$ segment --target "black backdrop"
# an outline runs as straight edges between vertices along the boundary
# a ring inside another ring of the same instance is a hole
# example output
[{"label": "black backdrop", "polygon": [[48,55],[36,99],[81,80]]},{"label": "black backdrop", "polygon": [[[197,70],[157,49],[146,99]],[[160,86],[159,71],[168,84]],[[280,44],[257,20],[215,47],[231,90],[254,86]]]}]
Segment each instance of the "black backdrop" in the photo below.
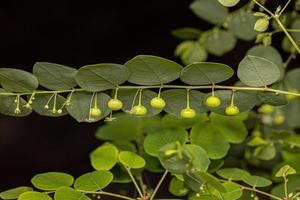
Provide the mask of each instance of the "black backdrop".
[{"label": "black backdrop", "polygon": [[[153,54],[176,60],[173,56],[174,49],[179,41],[170,36],[170,30],[183,26],[200,27],[205,30],[211,26],[200,20],[191,13],[188,7],[191,0],[150,0],[146,1],[136,0],[125,1],[121,0],[89,0],[85,1],[63,0],[0,0],[0,67],[13,67],[30,71],[35,61],[55,62],[77,68],[87,64],[106,62],[123,63],[138,54]],[[30,179],[34,174],[49,171],[64,171],[76,176],[92,170],[89,164],[88,153],[101,143],[94,138],[95,129],[102,123],[88,124],[79,124],[69,117],[55,118],[41,117],[35,114],[25,118],[14,118],[0,115],[0,190],[21,185],[30,185]],[[222,58],[210,57],[210,60],[225,62],[234,68],[252,43],[239,42],[236,50]]]}]

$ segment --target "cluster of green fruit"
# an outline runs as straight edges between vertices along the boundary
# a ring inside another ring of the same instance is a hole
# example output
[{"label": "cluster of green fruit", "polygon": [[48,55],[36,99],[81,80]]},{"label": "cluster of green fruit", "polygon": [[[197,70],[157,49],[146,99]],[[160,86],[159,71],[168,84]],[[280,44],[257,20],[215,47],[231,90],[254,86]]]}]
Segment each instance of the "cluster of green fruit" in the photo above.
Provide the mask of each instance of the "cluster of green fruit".
[{"label": "cluster of green fruit", "polygon": [[[141,97],[140,97],[137,105],[133,106],[130,112],[131,114],[139,116],[143,116],[147,114],[147,109],[146,107],[142,105],[141,101]],[[220,106],[221,104],[221,99],[214,95],[214,92],[212,95],[208,97],[205,101],[205,105],[211,108],[216,108]],[[189,104],[189,100],[187,100],[187,104],[186,108],[182,109],[180,113],[181,117],[184,118],[192,118],[196,117],[196,111],[192,108],[191,108]],[[166,104],[165,100],[159,96],[158,96],[152,99],[151,99],[150,103],[151,107],[155,109],[161,109],[165,108]],[[115,97],[109,101],[107,105],[110,110],[113,111],[118,111],[122,109],[123,105],[122,101],[121,101]],[[231,103],[227,108],[226,106],[225,112],[227,115],[232,116],[236,115],[240,112],[238,107],[234,105],[233,100],[234,95],[232,95],[232,99]],[[93,117],[97,117],[101,116],[101,110],[98,108],[97,103],[95,98],[94,103],[94,107],[90,109],[90,116]],[[189,96],[189,94],[186,95]],[[140,94],[141,95],[141,91]]]}]

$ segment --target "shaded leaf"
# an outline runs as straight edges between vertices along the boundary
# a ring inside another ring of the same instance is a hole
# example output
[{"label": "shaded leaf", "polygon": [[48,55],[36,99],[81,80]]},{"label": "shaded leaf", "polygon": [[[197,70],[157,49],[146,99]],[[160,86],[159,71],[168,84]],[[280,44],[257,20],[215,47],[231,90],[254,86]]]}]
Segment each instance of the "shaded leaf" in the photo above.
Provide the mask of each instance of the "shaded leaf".
[{"label": "shaded leaf", "polygon": [[125,151],[121,151],[119,155],[119,159],[120,163],[121,163],[127,168],[137,169],[142,168],[144,167],[146,163],[144,159],[140,156],[134,153],[135,152]]},{"label": "shaded leaf", "polygon": [[16,199],[22,194],[26,192],[28,192],[34,190],[30,187],[24,186],[20,186],[22,187],[19,187],[7,190],[0,193],[0,198],[5,200]]}]

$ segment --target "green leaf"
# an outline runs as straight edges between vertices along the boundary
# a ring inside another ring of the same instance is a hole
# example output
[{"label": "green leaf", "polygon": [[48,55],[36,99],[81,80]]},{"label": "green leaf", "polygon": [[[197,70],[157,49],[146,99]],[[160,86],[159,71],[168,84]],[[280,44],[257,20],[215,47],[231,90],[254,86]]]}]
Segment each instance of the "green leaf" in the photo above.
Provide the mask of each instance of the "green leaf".
[{"label": "green leaf", "polygon": [[39,84],[37,78],[32,74],[28,72],[22,70],[9,68],[0,68],[0,83],[2,87],[6,90],[10,92],[20,92],[18,93],[27,92],[31,92],[37,89]]},{"label": "green leaf", "polygon": [[172,194],[176,196],[183,197],[181,196],[186,196],[188,194],[189,190],[186,186],[184,182],[175,177],[174,176],[171,180],[171,181],[169,185],[169,192]]},{"label": "green leaf", "polygon": [[23,186],[19,187],[7,190],[0,193],[0,198],[6,200],[16,199],[22,194],[26,192],[28,192],[34,190],[30,187]]},{"label": "green leaf", "polygon": [[[287,188],[288,192],[288,194],[291,193],[297,194],[299,187],[300,177],[295,176],[297,177],[295,177],[290,177],[288,180]],[[277,196],[280,197],[284,198],[285,196],[285,187],[284,183],[282,183],[272,188],[271,193],[272,194]]]},{"label": "green leaf", "polygon": [[[166,102],[166,107],[163,109],[169,114],[177,116],[179,118],[181,118],[180,113],[182,109],[186,108],[186,97],[187,93],[185,89],[172,89],[162,92],[161,96]],[[197,114],[204,113],[208,110],[201,102],[203,102],[205,94],[201,92],[195,90],[191,90],[190,93],[190,104],[191,108],[195,110]]]},{"label": "green leaf", "polygon": [[184,41],[178,45],[175,51],[175,55],[178,56],[180,56],[182,62],[186,65],[196,62],[201,62],[207,60],[208,55],[206,49],[205,50],[204,46],[200,45],[199,42],[189,41]]},{"label": "green leaf", "polygon": [[192,126],[198,122],[202,122],[206,119],[207,115],[208,114],[204,113],[200,115],[199,115],[196,117],[191,119],[183,118],[182,119],[175,117],[177,116],[167,114],[162,117],[161,123],[164,128],[172,128],[179,127],[187,129],[192,127]]},{"label": "green leaf", "polygon": [[20,195],[18,199],[19,200],[52,200],[52,198],[46,194],[40,192],[30,191],[28,192],[26,192]]},{"label": "green leaf", "polygon": [[144,148],[147,154],[157,157],[159,153],[159,150],[164,146],[169,143],[177,142],[177,141],[183,144],[187,141],[188,135],[187,131],[185,129],[181,128],[175,128],[171,129],[162,129],[158,130],[153,133],[147,135],[144,141]]},{"label": "green leaf", "polygon": [[254,40],[257,34],[257,33],[253,28],[256,21],[256,19],[253,14],[254,13],[249,12],[245,12],[244,10],[241,11],[236,13],[232,15],[232,17],[229,22],[229,31],[233,33],[236,37],[242,40],[249,41]]},{"label": "green leaf", "polygon": [[[241,113],[249,111],[256,105],[260,102],[257,96],[257,94],[256,92],[252,92],[236,91],[234,97],[234,105],[238,107]],[[221,103],[222,102],[220,106],[216,108],[210,108],[210,110],[216,113],[220,114],[225,115],[225,111],[226,107],[230,106],[231,102],[232,91],[226,90],[217,90],[214,95],[221,99]],[[206,98],[212,95],[209,93],[206,97]]]},{"label": "green leaf", "polygon": [[65,90],[69,89],[74,88],[77,84],[75,80],[75,76],[77,72],[77,70],[63,65],[53,63],[43,62],[36,62],[33,68],[33,73],[37,78],[41,86],[42,86],[48,89],[55,90]]},{"label": "green leaf", "polygon": [[155,173],[159,173],[164,172],[164,169],[160,163],[159,159],[156,157],[151,156],[144,152],[141,152],[141,156],[143,157],[146,162],[145,169],[151,172]]},{"label": "green leaf", "polygon": [[[137,151],[137,149],[136,144],[133,143],[129,141],[125,140],[124,141],[122,140],[116,140],[111,143],[116,146],[119,150],[126,151],[138,152]],[[120,130],[122,130],[121,128]]]},{"label": "green leaf", "polygon": [[287,86],[288,89],[295,89],[299,91],[300,91],[300,69],[298,68],[294,68],[296,69],[289,70],[286,74],[285,79],[284,81]]},{"label": "green leaf", "polygon": [[215,159],[219,159],[224,157],[227,153],[230,147],[230,146],[225,137],[216,129],[212,123],[206,122],[202,122],[204,123],[199,123],[192,127],[192,129],[190,135],[190,139],[192,144],[195,144],[201,146],[207,153],[209,157],[210,158]]},{"label": "green leaf", "polygon": [[163,167],[172,173],[177,174],[181,174],[186,173],[186,171],[191,169],[191,166],[189,165],[191,157],[191,156],[185,149],[181,147],[180,143],[176,142],[178,143],[170,143],[161,148],[159,154],[159,159]]},{"label": "green leaf", "polygon": [[278,67],[272,62],[264,58],[253,56],[247,55],[240,63],[238,69],[238,76],[239,78],[243,83],[247,85],[256,87],[261,86],[266,86],[271,84],[277,81],[280,77],[281,73]]},{"label": "green leaf", "polygon": [[198,172],[200,178],[203,182],[207,183],[220,192],[224,193],[227,192],[225,187],[221,184],[219,180],[210,174],[205,172]]},{"label": "green leaf", "polygon": [[225,200],[233,200],[240,199],[243,194],[243,191],[239,185],[235,183],[231,182],[226,182],[222,184],[225,188],[227,192],[223,193],[222,194],[222,198]]},{"label": "green leaf", "polygon": [[[56,104],[56,112],[54,113],[52,112],[54,104],[54,94],[37,94],[35,95],[35,99],[33,102],[32,107],[34,111],[43,116],[56,117],[64,116],[64,115],[68,114],[68,113],[64,107],[63,109],[63,104],[64,105],[66,100],[63,96],[59,95],[57,95]],[[57,110],[62,108],[62,113],[58,113]],[[45,105],[49,105],[49,109],[45,109]],[[49,104],[48,102],[49,100]]]},{"label": "green leaf", "polygon": [[186,27],[182,28],[176,29],[171,32],[173,36],[179,39],[186,40],[195,40],[199,38],[202,32],[201,30],[194,28],[189,27]]},{"label": "green leaf", "polygon": [[88,91],[92,91],[94,92],[112,89],[125,82],[128,78],[129,74],[127,69],[124,65],[116,64],[105,63],[103,64],[88,65],[79,69],[78,72],[75,77],[77,82],[80,87]]},{"label": "green leaf", "polygon": [[[117,120],[110,122],[103,126],[100,126],[96,133],[96,138],[103,140],[114,140],[112,141],[118,140],[125,141],[123,140],[131,141],[129,140],[134,140],[139,137],[142,133],[141,134],[142,124],[142,118],[138,118],[127,114],[121,114],[123,115],[118,115],[116,116]],[[122,130],[122,134],[120,134],[120,130]]]},{"label": "green leaf", "polygon": [[[259,99],[263,102],[262,103],[271,105],[276,106],[286,105],[288,103],[285,96],[283,95],[279,95],[273,92],[259,92],[258,95]],[[273,88],[275,87],[270,87]],[[276,87],[275,88],[276,90]]]},{"label": "green leaf", "polygon": [[99,117],[91,117],[90,114],[90,108],[94,105],[91,102],[93,94],[94,93],[84,92],[74,92],[72,95],[71,101],[71,105],[66,107],[70,115],[78,121],[76,122],[93,122],[98,121],[106,117],[110,112],[110,111],[107,106],[108,101],[111,99],[109,96],[103,93],[97,93],[98,105],[98,107],[101,111],[101,116]]},{"label": "green leaf", "polygon": [[285,165],[279,169],[276,173],[275,176],[278,177],[286,177],[290,175],[295,174],[297,173],[295,169],[292,167],[288,165]]},{"label": "green leaf", "polygon": [[184,181],[184,182],[191,190],[195,192],[199,192],[201,191],[201,187],[204,183],[200,178],[200,177],[198,173],[194,173],[188,172],[183,175]]},{"label": "green leaf", "polygon": [[[19,110],[20,108],[20,113],[18,114],[15,113],[15,108],[16,110],[17,105],[15,101],[16,100],[16,96],[8,96],[0,95],[0,113],[6,115],[17,117],[22,117],[30,115],[32,111],[32,110],[30,107],[29,109],[24,107],[27,103],[21,96],[19,102],[20,103]],[[2,93],[6,93],[5,92],[4,90],[0,88],[0,92]]]},{"label": "green leaf", "polygon": [[133,152],[125,151],[121,151],[119,155],[119,160],[121,164],[123,164],[126,168],[130,168],[135,169],[143,168],[145,165],[146,164],[144,159],[138,155]]},{"label": "green leaf", "polygon": [[253,155],[259,159],[264,160],[271,160],[271,159],[275,158],[276,154],[276,150],[274,146],[275,145],[268,144],[270,145],[259,146],[255,148]]},{"label": "green leaf", "polygon": [[65,186],[67,187],[72,185],[74,181],[74,178],[70,175],[65,173],[57,172],[46,172],[48,173],[43,173],[35,175],[31,180],[31,182],[34,186],[35,187],[41,190],[56,190],[61,187]]},{"label": "green leaf", "polygon": [[187,150],[191,155],[191,159],[193,166],[196,171],[200,171],[205,172],[207,171],[210,164],[210,161],[206,151],[202,148],[199,146],[191,144],[188,144],[183,146],[183,148],[187,149]]},{"label": "green leaf", "polygon": [[223,56],[224,54],[229,52],[234,49],[235,46],[237,41],[235,37],[231,32],[223,30],[218,29],[214,29],[210,32],[208,32],[208,34],[205,39],[205,43],[204,44],[208,52],[213,55],[218,56]]},{"label": "green leaf", "polygon": [[299,116],[300,104],[300,99],[297,99],[290,102],[285,106],[279,109],[283,112],[283,113],[286,119],[285,120],[285,125],[286,125],[290,128],[299,128],[300,126],[300,121],[298,117]]},{"label": "green leaf", "polygon": [[[292,29],[299,29],[300,27],[300,19],[298,18],[295,19],[297,20],[294,20],[291,26]],[[295,40],[298,45],[300,44],[300,36],[299,32],[295,32],[291,33],[291,34]]]},{"label": "green leaf", "polygon": [[110,170],[117,162],[119,153],[117,148],[114,145],[110,144],[104,144],[96,149],[90,154],[91,164],[95,170]]},{"label": "green leaf", "polygon": [[117,164],[111,169],[111,173],[112,172],[114,176],[113,183],[130,183],[132,181],[129,175],[128,174],[128,173],[124,167],[125,166],[119,165],[121,164]]},{"label": "green leaf", "polygon": [[74,187],[77,190],[91,191],[95,191],[100,190],[106,187],[111,183],[113,179],[113,175],[111,172],[107,171],[95,171],[93,172],[87,173],[79,177],[75,180]]},{"label": "green leaf", "polygon": [[265,187],[271,185],[272,183],[271,181],[263,177],[253,175],[250,175],[243,177],[243,182],[244,182],[249,185],[255,187]]},{"label": "green leaf", "polygon": [[91,199],[82,193],[71,188],[65,187],[61,187],[55,192],[54,199],[57,200],[91,200]]},{"label": "green leaf", "polygon": [[186,83],[190,85],[206,85],[219,83],[224,81],[230,78],[234,73],[234,71],[228,66],[224,64],[207,62],[200,62],[198,63],[194,63],[189,65],[183,69],[180,78],[184,83]]},{"label": "green leaf", "polygon": [[218,170],[217,173],[220,177],[230,180],[237,181],[243,180],[243,176],[244,177],[251,175],[246,171],[238,168],[225,168]]},{"label": "green leaf", "polygon": [[163,58],[155,56],[145,55],[138,55],[124,64],[130,70],[129,82],[140,85],[156,85],[161,84],[168,83],[175,80],[179,77],[182,67],[182,66],[170,60]]},{"label": "green leaf", "polygon": [[232,7],[239,3],[241,1],[239,0],[218,0],[220,4],[222,4],[224,6],[228,7]]},{"label": "green leaf", "polygon": [[239,116],[227,117],[229,116],[220,115],[215,113],[211,113],[210,118],[211,119],[214,126],[215,128],[219,130],[226,139],[228,142],[238,144],[244,141],[247,136],[248,132],[248,131],[243,121],[244,120],[241,120]]},{"label": "green leaf", "polygon": [[203,19],[213,24],[219,24],[223,22],[223,21],[226,17],[228,13],[228,9],[224,7],[216,0],[196,0],[190,5],[190,9],[192,10],[194,14]]},{"label": "green leaf", "polygon": [[257,56],[263,58],[264,58],[272,62],[278,66],[280,68],[282,68],[283,62],[283,60],[278,50],[271,46],[266,47],[263,45],[257,45],[248,50],[247,55]]}]

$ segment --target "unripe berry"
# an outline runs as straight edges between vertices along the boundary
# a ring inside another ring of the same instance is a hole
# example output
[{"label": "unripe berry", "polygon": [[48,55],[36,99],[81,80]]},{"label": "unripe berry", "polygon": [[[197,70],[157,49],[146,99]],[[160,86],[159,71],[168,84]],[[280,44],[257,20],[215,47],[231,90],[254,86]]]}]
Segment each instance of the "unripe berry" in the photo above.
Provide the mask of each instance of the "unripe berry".
[{"label": "unripe berry", "polygon": [[265,114],[270,114],[274,112],[275,110],[274,106],[268,104],[265,104],[261,105],[261,106],[258,110],[260,113]]},{"label": "unripe berry", "polygon": [[225,112],[227,115],[232,116],[239,114],[239,108],[233,105],[226,107]]},{"label": "unripe berry", "polygon": [[134,106],[132,110],[132,112],[134,115],[138,115],[142,116],[147,114],[147,108],[141,105],[136,105],[138,106]]},{"label": "unripe berry", "polygon": [[120,100],[116,99],[111,99],[108,103],[108,108],[114,111],[118,111],[118,110],[122,109],[123,105],[123,104]]},{"label": "unripe berry", "polygon": [[218,97],[214,96],[211,96],[206,99],[206,104],[208,107],[215,108],[221,105],[221,101]]},{"label": "unripe berry", "polygon": [[101,110],[98,108],[91,108],[90,113],[91,116],[94,117],[100,117],[101,115]]},{"label": "unripe berry", "polygon": [[285,116],[281,113],[276,113],[273,119],[273,123],[276,125],[278,125],[278,126],[283,124],[285,121]]},{"label": "unripe berry", "polygon": [[269,20],[266,18],[261,18],[257,20],[254,27],[254,30],[259,32],[263,32],[267,30],[269,26]]},{"label": "unripe berry", "polygon": [[186,109],[182,109],[180,115],[181,113],[181,117],[184,118],[194,118],[196,115],[196,111],[194,109],[188,108],[184,108]]},{"label": "unripe berry", "polygon": [[57,112],[59,114],[63,113],[62,112],[62,109],[58,109]]},{"label": "unripe berry", "polygon": [[166,105],[166,103],[163,99],[159,97],[156,97],[152,99],[150,103],[153,108],[158,109],[163,109]]},{"label": "unripe berry", "polygon": [[[287,101],[291,101],[297,98],[298,98],[298,96],[290,94],[286,94],[285,96]],[[287,92],[298,93],[298,90],[292,89],[294,90],[290,90]]]}]

